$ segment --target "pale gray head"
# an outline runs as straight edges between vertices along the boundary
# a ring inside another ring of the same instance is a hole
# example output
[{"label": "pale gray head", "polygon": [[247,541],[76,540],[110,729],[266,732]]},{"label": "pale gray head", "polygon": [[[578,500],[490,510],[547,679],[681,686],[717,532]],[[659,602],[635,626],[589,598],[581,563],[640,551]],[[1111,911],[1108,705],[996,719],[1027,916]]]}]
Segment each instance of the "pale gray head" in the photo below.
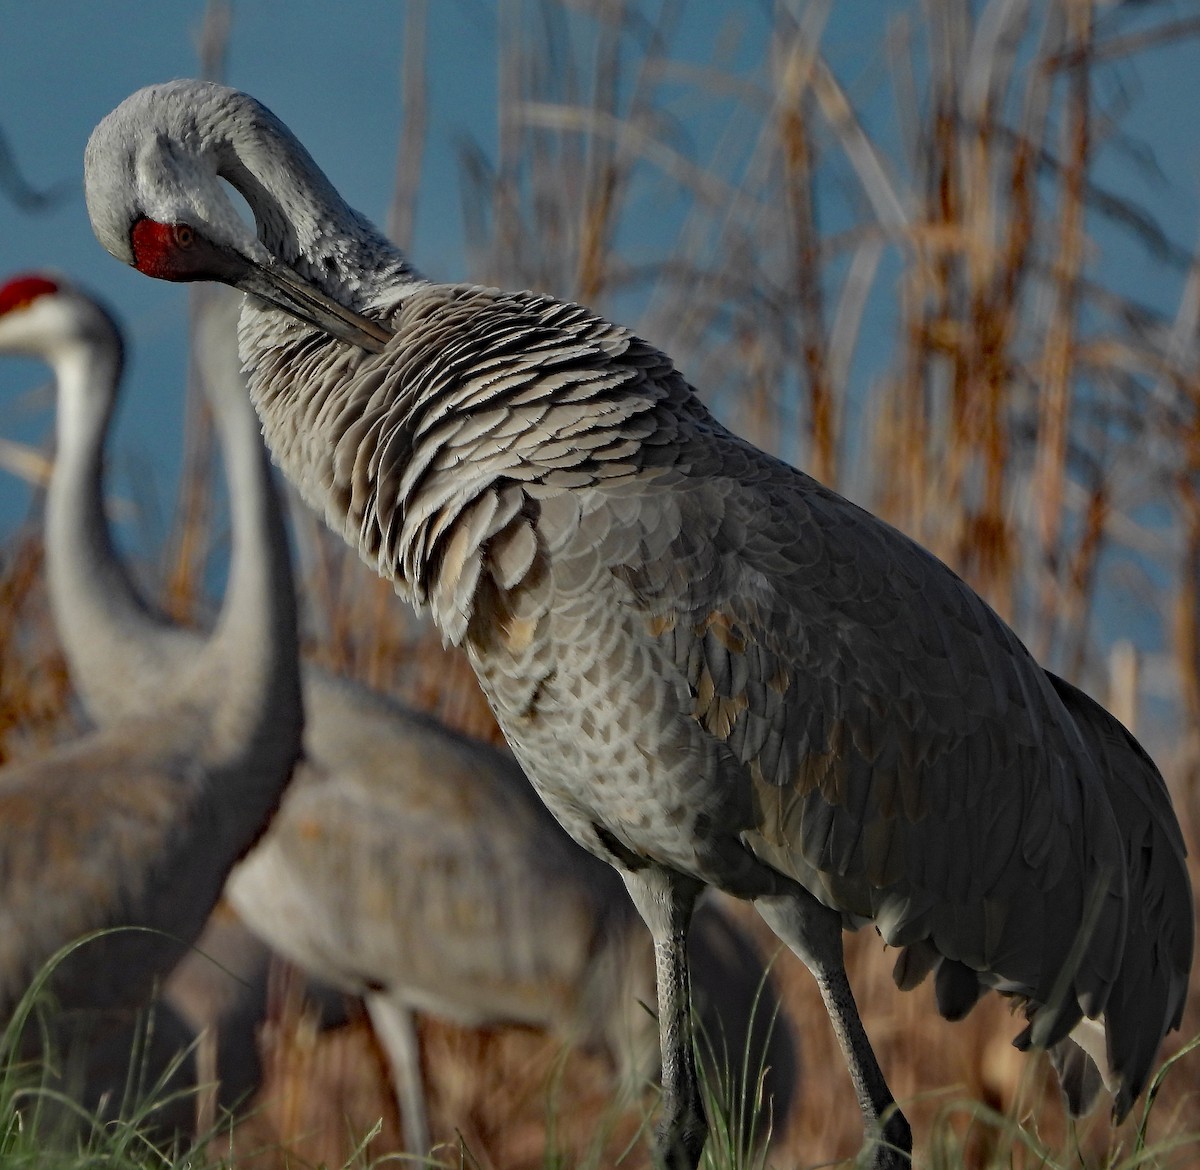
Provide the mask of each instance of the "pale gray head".
[{"label": "pale gray head", "polygon": [[15,275],[0,286],[0,353],[38,358],[55,365],[70,351],[82,349],[106,354],[119,365],[122,352],[120,335],[110,315],[93,299],[65,280],[53,274],[39,272]]},{"label": "pale gray head", "polygon": [[[138,90],[99,123],[88,142],[85,158],[85,189],[89,215],[97,238],[112,255],[148,275],[173,281],[216,280],[241,289],[344,341],[378,352],[391,335],[383,326],[349,307],[369,300],[373,280],[383,274],[407,271],[400,253],[342,201],[300,143],[272,113],[249,95],[209,82],[179,80]],[[244,224],[221,179],[242,193],[255,217],[256,231]]]}]

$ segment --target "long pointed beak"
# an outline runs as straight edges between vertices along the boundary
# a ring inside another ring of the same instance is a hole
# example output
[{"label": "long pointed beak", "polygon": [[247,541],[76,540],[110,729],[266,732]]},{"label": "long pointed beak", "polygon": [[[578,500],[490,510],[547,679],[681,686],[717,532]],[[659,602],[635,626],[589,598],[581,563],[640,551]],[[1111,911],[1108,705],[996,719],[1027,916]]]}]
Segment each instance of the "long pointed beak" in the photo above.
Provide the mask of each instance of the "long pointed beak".
[{"label": "long pointed beak", "polygon": [[330,335],[374,353],[381,352],[394,334],[386,327],[345,307],[322,292],[280,261],[273,259],[268,264],[260,265],[252,262],[240,272],[236,284],[242,290],[253,294]]}]

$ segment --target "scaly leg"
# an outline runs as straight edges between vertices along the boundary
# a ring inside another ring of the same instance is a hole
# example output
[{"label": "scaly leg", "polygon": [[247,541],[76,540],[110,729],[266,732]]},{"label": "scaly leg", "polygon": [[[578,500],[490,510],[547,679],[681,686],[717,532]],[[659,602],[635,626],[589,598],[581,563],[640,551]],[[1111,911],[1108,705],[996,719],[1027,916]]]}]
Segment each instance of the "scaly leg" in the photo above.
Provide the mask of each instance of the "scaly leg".
[{"label": "scaly leg", "polygon": [[805,892],[798,894],[776,895],[755,899],[756,908],[778,936],[794,951],[814,975],[849,1069],[864,1120],[866,1140],[874,1144],[873,1170],[911,1170],[912,1135],[907,1121],[896,1105],[863,1027],[845,971],[840,916]]},{"label": "scaly leg", "polygon": [[690,987],[687,963],[687,934],[694,903],[702,885],[692,879],[654,865],[622,874],[633,901],[652,934],[655,950],[663,1093],[661,1118],[656,1129],[656,1163],[670,1170],[695,1170],[709,1131],[701,1100],[693,1048],[690,1012]]}]

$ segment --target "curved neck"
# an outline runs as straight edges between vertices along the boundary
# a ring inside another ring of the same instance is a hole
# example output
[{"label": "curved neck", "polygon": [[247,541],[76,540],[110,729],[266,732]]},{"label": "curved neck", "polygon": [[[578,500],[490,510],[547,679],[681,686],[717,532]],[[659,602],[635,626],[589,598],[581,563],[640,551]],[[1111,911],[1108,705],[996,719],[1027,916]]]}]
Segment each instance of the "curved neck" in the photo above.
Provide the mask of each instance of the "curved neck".
[{"label": "curved neck", "polygon": [[280,696],[299,689],[296,607],[284,520],[253,411],[244,390],[223,387],[211,396],[224,453],[233,534],[228,585],[213,637],[177,626],[146,603],[117,552],[104,510],[103,450],[113,411],[121,364],[81,346],[63,352],[55,362],[59,393],[56,462],[47,501],[46,536],[48,577],[52,604],[75,685],[91,718],[102,724],[158,707],[173,694],[191,692],[207,703],[216,695],[218,704],[233,720],[248,718],[270,724]]},{"label": "curved neck", "polygon": [[171,624],[147,605],[115,547],[104,508],[105,493],[103,455],[121,370],[119,356],[78,344],[62,351],[54,363],[58,386],[57,455],[48,495],[45,536],[48,580],[51,602],[74,683],[91,717],[102,724],[139,708],[154,695],[153,680],[143,691],[138,682],[147,675],[147,663],[160,657],[173,633]]},{"label": "curved neck", "polygon": [[415,275],[401,251],[341,198],[300,141],[268,110],[248,95],[238,95],[240,101],[221,105],[209,128],[219,176],[243,194],[255,217],[259,239],[267,249],[349,308],[361,308],[381,289]]},{"label": "curved neck", "polygon": [[258,421],[245,390],[237,394],[224,394],[212,404],[225,464],[232,532],[229,577],[216,631],[219,636],[225,630],[243,623],[295,643],[295,603],[287,535],[282,503],[272,477],[268,456],[262,441]]},{"label": "curved neck", "polygon": [[235,385],[210,383],[209,392],[225,464],[232,534],[228,580],[216,627],[201,659],[202,693],[220,693],[224,717],[237,723],[240,734],[254,739],[276,735],[278,713],[287,711],[290,702],[299,709],[300,678],[297,609],[283,505],[274,484],[258,421],[239,376]]}]

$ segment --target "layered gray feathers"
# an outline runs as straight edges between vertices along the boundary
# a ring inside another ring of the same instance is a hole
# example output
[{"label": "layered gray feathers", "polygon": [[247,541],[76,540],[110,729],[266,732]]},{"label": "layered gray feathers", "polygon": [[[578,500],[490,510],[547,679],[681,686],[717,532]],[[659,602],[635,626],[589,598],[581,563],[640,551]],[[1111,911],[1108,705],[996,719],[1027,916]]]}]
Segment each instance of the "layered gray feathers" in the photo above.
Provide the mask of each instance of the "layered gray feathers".
[{"label": "layered gray feathers", "polygon": [[[956,969],[1031,1002],[1036,1043],[1057,1044],[1082,1016],[1117,1011],[1137,1022],[1114,1028],[1114,1064],[1139,1085],[1159,1039],[1176,1017],[1175,1001],[1109,1003],[1128,948],[1132,872],[1099,756],[1106,742],[1071,717],[1053,683],[996,615],[944,565],[883,522],[722,429],[661,352],[580,307],[529,294],[414,282],[398,294],[392,344],[376,358],[309,335],[276,347],[268,343],[270,311],[246,304],[242,346],[270,446],[302,493],[404,594],[433,613],[447,639],[468,649],[496,714],[543,798],[575,837],[606,857],[600,826],[634,857],[654,858],[745,896],[768,891],[779,874],[799,881],[853,925],[873,919],[890,944],[923,944]],[[1174,988],[1188,969],[1172,951],[1159,978]],[[973,1002],[969,976],[947,1002]]]}]

